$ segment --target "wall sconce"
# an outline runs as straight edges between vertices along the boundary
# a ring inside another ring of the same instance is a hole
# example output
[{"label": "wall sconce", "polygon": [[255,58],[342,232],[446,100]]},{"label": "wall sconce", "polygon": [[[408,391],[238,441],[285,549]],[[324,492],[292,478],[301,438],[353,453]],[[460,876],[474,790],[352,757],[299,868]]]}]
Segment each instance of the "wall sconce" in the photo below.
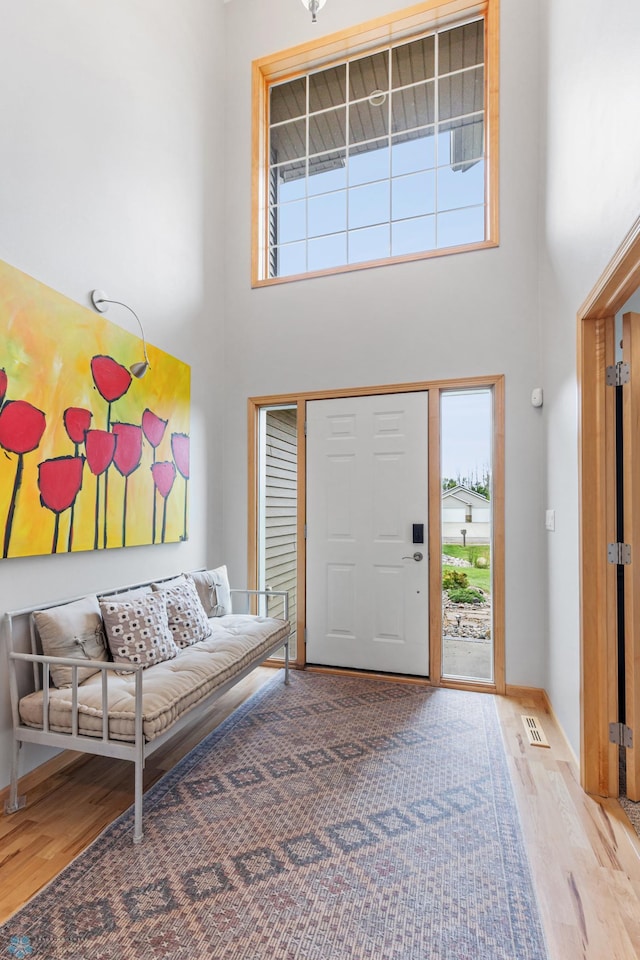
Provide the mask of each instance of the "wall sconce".
[{"label": "wall sconce", "polygon": [[313,23],[317,23],[317,14],[320,9],[326,4],[326,0],[301,0],[303,5],[311,14]]},{"label": "wall sconce", "polygon": [[142,324],[139,317],[133,309],[123,302],[107,298],[102,290],[93,290],[91,294],[91,301],[96,311],[102,313],[106,312],[110,303],[119,305],[130,311],[138,322],[142,338],[143,344],[144,360],[135,363],[130,366],[130,371],[133,376],[139,379],[143,377],[150,368],[146,345],[146,340]]}]

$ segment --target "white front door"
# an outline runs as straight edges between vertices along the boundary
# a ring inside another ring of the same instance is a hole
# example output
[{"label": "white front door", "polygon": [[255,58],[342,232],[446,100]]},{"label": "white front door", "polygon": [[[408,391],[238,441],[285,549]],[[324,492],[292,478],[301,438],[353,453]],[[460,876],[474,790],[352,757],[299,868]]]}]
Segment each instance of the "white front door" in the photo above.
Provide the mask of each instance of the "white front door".
[{"label": "white front door", "polygon": [[[428,488],[428,393],[411,393],[312,401],[307,403],[307,663],[427,676],[429,671],[429,607],[427,546]],[[423,543],[414,543],[413,524],[423,524]]]}]

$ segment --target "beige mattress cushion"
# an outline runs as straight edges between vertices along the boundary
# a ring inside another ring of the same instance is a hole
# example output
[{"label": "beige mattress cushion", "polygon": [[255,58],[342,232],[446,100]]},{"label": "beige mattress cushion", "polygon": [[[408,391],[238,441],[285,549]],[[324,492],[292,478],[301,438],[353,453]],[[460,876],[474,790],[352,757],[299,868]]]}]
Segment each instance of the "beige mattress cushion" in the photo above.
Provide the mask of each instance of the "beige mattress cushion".
[{"label": "beige mattress cushion", "polygon": [[[146,740],[152,740],[172,725],[189,709],[252,663],[260,661],[279,641],[284,642],[288,636],[289,624],[282,620],[246,615],[232,615],[211,619],[211,636],[184,649],[173,659],[158,663],[142,671],[143,693],[143,731]],[[135,678],[132,674],[120,675],[110,670],[108,680],[109,737],[113,739],[129,741],[134,740],[135,696]],[[78,686],[79,733],[87,735],[102,737],[102,682],[100,674],[96,674]],[[71,715],[72,689],[49,689],[49,729],[54,732],[71,733]],[[43,724],[43,694],[41,690],[20,700],[20,715],[23,724],[41,728]]]}]

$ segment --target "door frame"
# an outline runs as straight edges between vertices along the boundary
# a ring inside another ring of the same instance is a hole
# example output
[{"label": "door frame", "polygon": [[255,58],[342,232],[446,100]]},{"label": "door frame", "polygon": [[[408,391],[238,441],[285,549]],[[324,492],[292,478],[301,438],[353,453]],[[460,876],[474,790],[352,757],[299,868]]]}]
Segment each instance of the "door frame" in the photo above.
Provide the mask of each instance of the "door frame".
[{"label": "door frame", "polygon": [[[297,570],[298,611],[297,630],[298,641],[295,667],[305,668],[304,632],[306,619],[306,546],[304,537],[306,520],[306,464],[305,415],[306,401],[413,392],[429,391],[429,470],[440,461],[440,392],[450,390],[487,387],[493,389],[493,544],[493,581],[492,590],[494,683],[446,679],[441,676],[442,604],[430,602],[429,624],[430,628],[430,684],[434,685],[505,694],[505,606],[504,587],[505,565],[504,536],[505,527],[504,506],[504,375],[490,376],[382,385],[249,397],[247,406],[248,466],[247,582],[249,588],[256,589],[258,579],[258,479],[259,413],[261,407],[288,404],[297,406],[298,467]],[[432,483],[429,495],[428,541],[429,551],[429,583],[430,597],[440,597],[442,588],[441,557],[441,498],[438,486]]]},{"label": "door frame", "polygon": [[580,783],[587,793],[604,796],[619,796],[618,747],[609,742],[609,723],[618,721],[617,667],[616,567],[607,562],[607,544],[615,535],[615,398],[605,383],[605,367],[614,362],[615,316],[640,285],[640,222],[638,218],[577,313],[577,379],[579,403],[578,441],[579,445],[579,528],[581,687],[580,710]]}]

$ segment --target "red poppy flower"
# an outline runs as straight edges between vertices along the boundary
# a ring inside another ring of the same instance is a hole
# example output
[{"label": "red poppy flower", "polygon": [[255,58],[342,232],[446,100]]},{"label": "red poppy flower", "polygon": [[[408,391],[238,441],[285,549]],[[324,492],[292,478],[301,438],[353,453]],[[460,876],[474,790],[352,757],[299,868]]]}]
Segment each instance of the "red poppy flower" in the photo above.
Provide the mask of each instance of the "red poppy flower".
[{"label": "red poppy flower", "polygon": [[84,457],[65,456],[44,461],[38,465],[38,484],[42,505],[58,514],[71,507],[82,485],[82,478],[84,462]]},{"label": "red poppy flower", "polygon": [[8,380],[6,372],[3,367],[0,371],[0,405],[2,402],[6,394]]},{"label": "red poppy flower", "polygon": [[99,476],[108,468],[113,461],[117,438],[113,433],[107,431],[94,429],[86,431],[85,444],[87,460],[89,468],[94,475]]},{"label": "red poppy flower", "polygon": [[0,412],[0,444],[5,450],[18,454],[25,454],[37,448],[43,435],[46,424],[45,414],[26,401],[16,400],[18,401],[7,401]]},{"label": "red poppy flower", "polygon": [[76,407],[69,407],[64,411],[63,418],[65,428],[70,439],[76,444],[82,444],[85,440],[85,434],[89,430],[90,424],[93,414],[87,409]]},{"label": "red poppy flower", "polygon": [[189,458],[190,446],[189,435],[181,433],[172,433],[171,438],[171,445],[174,461],[179,472],[185,479],[189,479]]},{"label": "red poppy flower", "polygon": [[132,380],[130,372],[124,367],[109,356],[98,355],[91,358],[91,369],[95,385],[103,398],[110,403],[122,397],[128,390]]},{"label": "red poppy flower", "polygon": [[176,470],[174,464],[169,461],[155,463],[151,466],[151,470],[155,486],[162,497],[166,498],[171,491],[176,475]]},{"label": "red poppy flower", "polygon": [[159,445],[162,440],[166,426],[168,421],[159,417],[149,409],[145,409],[142,416],[142,427],[145,437],[151,446],[155,449]]},{"label": "red poppy flower", "polygon": [[139,467],[142,455],[142,428],[136,425],[116,422],[112,425],[112,429],[117,438],[115,453],[113,462],[122,476],[127,477]]}]

